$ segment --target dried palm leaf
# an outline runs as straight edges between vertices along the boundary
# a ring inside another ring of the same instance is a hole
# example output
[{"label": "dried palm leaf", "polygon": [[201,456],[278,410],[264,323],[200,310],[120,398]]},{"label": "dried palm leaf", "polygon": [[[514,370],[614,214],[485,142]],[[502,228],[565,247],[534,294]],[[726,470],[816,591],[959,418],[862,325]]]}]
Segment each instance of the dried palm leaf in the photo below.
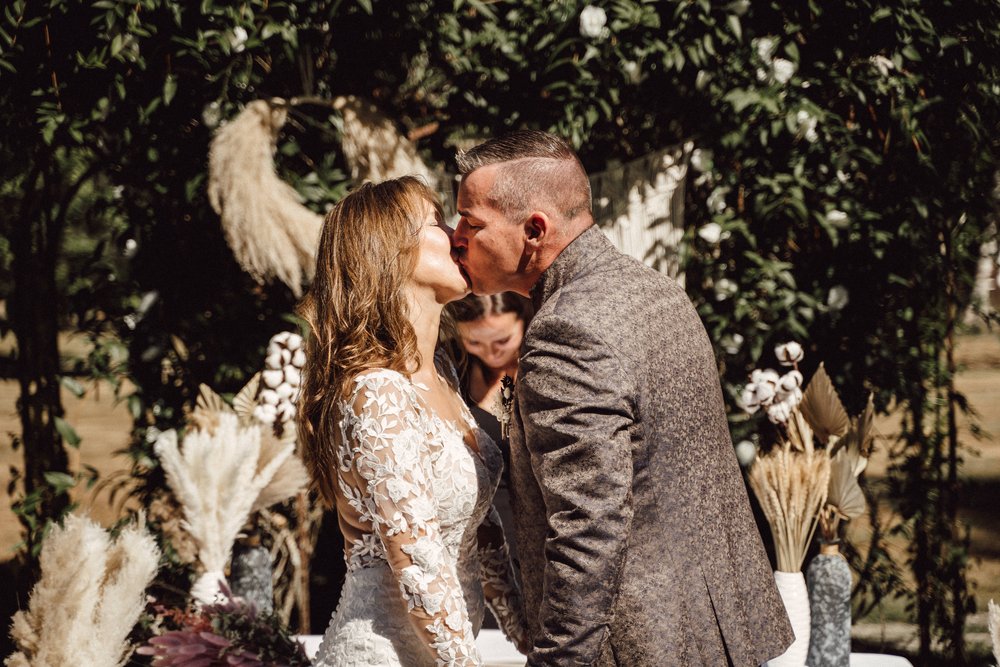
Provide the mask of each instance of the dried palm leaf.
[{"label": "dried palm leaf", "polygon": [[862,458],[854,446],[841,448],[831,459],[831,476],[827,503],[835,507],[839,514],[846,519],[852,519],[863,514],[866,506],[865,499],[857,478],[859,463]]},{"label": "dried palm leaf", "polygon": [[874,398],[872,394],[869,394],[866,406],[863,412],[859,416],[854,424],[854,428],[858,435],[859,449],[861,457],[868,458],[871,453],[875,439],[878,435],[875,425],[874,416]]},{"label": "dried palm leaf", "polygon": [[208,200],[221,219],[227,241],[241,267],[259,282],[266,283],[276,278],[290,288],[297,298],[301,296],[303,283],[312,277],[322,218],[304,206],[298,192],[278,177],[273,160],[278,133],[287,119],[288,106],[278,99],[275,104],[260,99],[247,105],[242,112],[219,129],[212,141],[209,156]]},{"label": "dried palm leaf", "polygon": [[258,372],[253,376],[234,398],[232,407],[242,422],[246,423],[253,419],[253,412],[257,405],[257,397],[261,374]]},{"label": "dried palm leaf", "polygon": [[224,413],[231,413],[232,410],[225,400],[205,384],[201,384],[195,406],[188,418],[189,424],[194,428],[212,434],[218,426],[218,415]]},{"label": "dried palm leaf", "polygon": [[288,430],[293,436],[278,438],[268,429],[262,429],[262,437],[260,458],[258,462],[258,472],[266,467],[278,456],[284,456],[284,461],[275,472],[268,483],[260,492],[251,510],[258,511],[287,500],[306,487],[309,481],[309,476],[302,461],[294,454],[295,444],[294,430]]},{"label": "dried palm leaf", "polygon": [[799,408],[810,425],[821,443],[826,446],[832,446],[831,437],[841,438],[847,433],[850,426],[850,419],[823,365],[821,363],[804,392]]}]

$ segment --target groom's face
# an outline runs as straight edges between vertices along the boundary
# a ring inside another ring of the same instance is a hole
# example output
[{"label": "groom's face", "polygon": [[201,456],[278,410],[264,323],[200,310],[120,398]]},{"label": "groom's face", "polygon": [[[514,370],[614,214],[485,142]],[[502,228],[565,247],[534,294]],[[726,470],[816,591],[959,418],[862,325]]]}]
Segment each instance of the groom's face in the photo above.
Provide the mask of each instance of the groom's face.
[{"label": "groom's face", "polygon": [[489,195],[496,177],[497,165],[487,165],[476,170],[464,177],[459,188],[457,199],[457,208],[460,218],[452,238],[452,242],[473,291],[478,294],[492,294],[510,290],[526,294],[528,289],[524,285],[525,230],[523,225],[509,219],[492,204]]}]

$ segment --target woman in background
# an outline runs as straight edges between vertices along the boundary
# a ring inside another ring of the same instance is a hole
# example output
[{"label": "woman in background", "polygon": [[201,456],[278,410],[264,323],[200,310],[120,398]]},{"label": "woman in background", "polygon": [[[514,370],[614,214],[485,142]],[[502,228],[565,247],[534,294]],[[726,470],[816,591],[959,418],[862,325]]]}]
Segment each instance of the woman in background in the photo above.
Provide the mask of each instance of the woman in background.
[{"label": "woman in background", "polygon": [[532,313],[532,306],[529,300],[513,292],[486,296],[470,295],[449,305],[448,309],[456,323],[460,341],[469,358],[462,379],[462,392],[482,428],[486,429],[497,442],[501,442],[497,412],[502,378],[507,374],[513,381],[516,377],[520,346],[526,327]]},{"label": "woman in background", "polygon": [[374,185],[366,183],[343,199],[328,214],[321,234],[315,278],[301,309],[311,325],[298,419],[305,459],[315,485],[326,504],[335,509],[344,538],[347,573],[340,600],[313,665],[328,667],[379,665],[383,666],[480,665],[474,639],[482,621],[486,602],[514,644],[524,650],[521,603],[511,575],[507,550],[491,503],[500,475],[503,457],[494,442],[478,426],[459,395],[453,366],[435,351],[444,304],[463,297],[469,289],[451,254],[450,236],[433,193],[418,179],[406,177]]},{"label": "woman in background", "polygon": [[504,460],[504,472],[495,496],[494,501],[512,551],[516,554],[512,528],[513,520],[508,491],[509,472],[509,450],[506,438],[502,438],[499,419],[501,382],[505,375],[515,380],[521,343],[533,310],[530,300],[512,292],[486,296],[471,295],[449,304],[448,309],[456,323],[458,338],[468,358],[461,377],[461,391],[479,425],[500,445]]}]

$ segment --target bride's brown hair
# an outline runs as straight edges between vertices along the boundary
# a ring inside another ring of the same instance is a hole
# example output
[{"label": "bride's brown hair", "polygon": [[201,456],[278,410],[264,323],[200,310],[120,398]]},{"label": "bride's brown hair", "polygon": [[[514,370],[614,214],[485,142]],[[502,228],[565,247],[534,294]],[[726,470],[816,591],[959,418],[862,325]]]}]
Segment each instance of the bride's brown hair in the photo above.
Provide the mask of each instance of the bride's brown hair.
[{"label": "bride's brown hair", "polygon": [[368,368],[387,368],[408,374],[419,362],[415,333],[408,318],[403,286],[415,268],[423,201],[440,209],[436,196],[420,179],[409,176],[373,184],[365,183],[341,200],[326,216],[319,243],[315,277],[298,310],[312,328],[306,343],[306,359],[297,413],[303,456],[314,486],[327,506],[334,507],[336,494],[336,452],[340,439],[338,402],[348,399],[356,374]]}]

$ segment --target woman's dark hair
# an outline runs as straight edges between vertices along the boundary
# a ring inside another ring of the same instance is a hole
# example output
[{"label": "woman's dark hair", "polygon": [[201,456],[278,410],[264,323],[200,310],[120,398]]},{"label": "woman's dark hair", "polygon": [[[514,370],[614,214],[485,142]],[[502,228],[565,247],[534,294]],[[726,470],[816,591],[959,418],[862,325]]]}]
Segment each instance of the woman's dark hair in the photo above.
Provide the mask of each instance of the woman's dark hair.
[{"label": "woman's dark hair", "polygon": [[460,300],[450,304],[446,307],[456,322],[471,322],[490,315],[512,312],[516,313],[520,319],[527,323],[533,313],[533,307],[531,301],[514,292],[503,292],[495,295],[481,296],[471,294]]}]

